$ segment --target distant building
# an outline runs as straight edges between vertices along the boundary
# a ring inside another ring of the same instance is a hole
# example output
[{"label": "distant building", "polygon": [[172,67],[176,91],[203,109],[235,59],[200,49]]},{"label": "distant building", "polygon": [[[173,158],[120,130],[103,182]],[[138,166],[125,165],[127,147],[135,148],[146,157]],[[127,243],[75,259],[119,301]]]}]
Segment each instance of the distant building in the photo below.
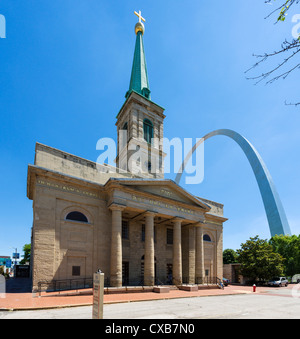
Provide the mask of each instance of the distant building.
[{"label": "distant building", "polygon": [[249,279],[240,274],[240,270],[241,264],[239,263],[232,263],[230,264],[224,264],[223,267],[223,277],[230,280],[230,283],[241,284],[246,284]]},{"label": "distant building", "polygon": [[0,254],[0,267],[2,267],[3,271],[3,273],[8,273],[10,270],[12,264],[11,257],[9,256],[1,256]]}]

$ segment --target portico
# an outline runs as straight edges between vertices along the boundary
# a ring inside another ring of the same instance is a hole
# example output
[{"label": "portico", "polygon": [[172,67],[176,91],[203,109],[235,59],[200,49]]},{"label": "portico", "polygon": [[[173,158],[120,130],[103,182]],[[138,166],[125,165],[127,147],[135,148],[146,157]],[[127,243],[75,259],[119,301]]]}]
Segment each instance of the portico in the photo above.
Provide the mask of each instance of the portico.
[{"label": "portico", "polygon": [[[111,252],[110,275],[110,285],[114,287],[121,287],[124,280],[130,285],[142,283],[147,286],[152,286],[158,283],[170,283],[181,286],[182,282],[192,284],[197,283],[202,284],[205,278],[221,277],[220,267],[214,261],[221,252],[217,245],[221,241],[222,225],[215,225],[212,233],[211,222],[213,215],[209,213],[211,207],[182,189],[170,180],[162,180],[155,185],[151,180],[142,180],[112,179],[107,183],[106,188],[109,193],[109,208],[112,214]],[[211,234],[209,243],[202,238],[207,230]],[[217,222],[224,221],[227,220],[219,216]],[[139,261],[144,271],[138,269]],[[124,270],[124,262],[127,266],[127,271]],[[205,259],[205,245],[207,255]],[[136,235],[140,236],[139,242]],[[208,216],[208,223],[205,221]]]}]

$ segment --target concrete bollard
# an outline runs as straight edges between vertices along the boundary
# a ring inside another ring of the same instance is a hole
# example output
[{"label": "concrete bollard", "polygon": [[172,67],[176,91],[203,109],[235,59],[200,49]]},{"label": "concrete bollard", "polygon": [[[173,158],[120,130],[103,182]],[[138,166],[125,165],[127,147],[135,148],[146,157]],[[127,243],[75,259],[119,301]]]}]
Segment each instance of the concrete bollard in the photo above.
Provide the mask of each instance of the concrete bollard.
[{"label": "concrete bollard", "polygon": [[93,311],[92,318],[95,319],[103,319],[103,307],[104,287],[104,275],[105,274],[100,271],[98,272],[93,274]]}]

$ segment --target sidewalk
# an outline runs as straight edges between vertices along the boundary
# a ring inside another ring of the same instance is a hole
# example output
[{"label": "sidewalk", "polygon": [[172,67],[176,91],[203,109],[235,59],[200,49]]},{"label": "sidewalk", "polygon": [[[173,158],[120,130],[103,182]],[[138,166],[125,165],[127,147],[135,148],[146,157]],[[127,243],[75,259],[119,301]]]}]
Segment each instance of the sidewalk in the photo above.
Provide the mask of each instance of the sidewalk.
[{"label": "sidewalk", "polygon": [[[28,310],[66,307],[81,306],[91,306],[93,302],[92,288],[87,290],[80,290],[75,295],[74,291],[67,291],[52,293],[43,293],[41,297],[37,294],[33,294],[30,292],[10,292],[5,294],[5,298],[0,298],[0,310],[4,311],[11,310]],[[193,292],[178,290],[172,290],[168,293],[143,292],[127,293],[105,294],[104,297],[104,304],[118,303],[142,301],[178,298],[200,297],[209,296],[216,296],[240,294],[249,294],[254,293],[251,286],[243,286],[231,285],[226,287],[222,290],[217,288],[213,289],[203,289]],[[255,293],[261,293],[266,292],[267,288],[258,286]]]}]

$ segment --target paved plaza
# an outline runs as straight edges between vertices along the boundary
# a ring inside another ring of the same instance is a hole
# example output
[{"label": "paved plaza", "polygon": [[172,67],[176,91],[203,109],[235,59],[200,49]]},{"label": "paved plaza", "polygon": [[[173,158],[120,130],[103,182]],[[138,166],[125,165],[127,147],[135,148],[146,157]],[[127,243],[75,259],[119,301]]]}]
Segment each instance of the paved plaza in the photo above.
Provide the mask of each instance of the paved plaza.
[{"label": "paved plaza", "polygon": [[[217,289],[194,292],[174,291],[167,294],[148,293],[130,293],[105,295],[104,303],[104,319],[248,319],[300,319],[300,284],[280,288],[258,287],[255,293],[250,286],[229,286],[222,290]],[[3,306],[0,315],[0,319],[92,319],[92,295],[78,296],[62,296],[35,297],[30,299],[44,302],[62,300],[68,300],[69,304],[62,304],[42,307],[36,304],[36,308],[17,308],[13,311],[4,310]],[[15,294],[15,298],[21,300],[23,294]],[[4,305],[5,299],[0,299],[0,305]],[[77,304],[71,304],[71,300],[77,300]],[[80,304],[80,300],[85,302]],[[69,307],[77,305],[77,307]]]},{"label": "paved plaza", "polygon": [[[235,295],[217,296],[193,298],[186,298],[137,302],[117,304],[108,304],[104,305],[104,319],[300,319],[300,301],[290,297],[262,294],[251,295],[247,294],[242,295]],[[0,312],[0,319],[92,319],[92,306],[77,307],[42,310],[5,312]]]}]

